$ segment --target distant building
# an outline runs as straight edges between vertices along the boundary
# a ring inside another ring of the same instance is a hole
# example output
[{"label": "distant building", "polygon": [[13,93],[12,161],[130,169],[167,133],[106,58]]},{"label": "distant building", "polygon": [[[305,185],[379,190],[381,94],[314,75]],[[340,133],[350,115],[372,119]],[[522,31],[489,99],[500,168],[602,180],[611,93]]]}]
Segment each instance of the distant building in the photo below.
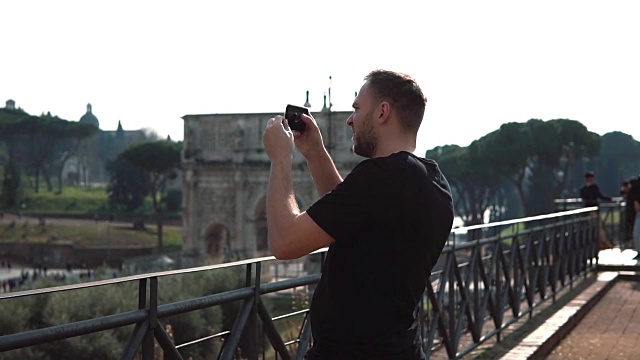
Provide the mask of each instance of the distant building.
[{"label": "distant building", "polygon": [[[79,184],[106,183],[109,179],[109,174],[106,169],[107,163],[114,158],[132,144],[143,142],[147,140],[147,136],[143,130],[124,130],[119,120],[117,130],[100,130],[100,126],[98,118],[93,114],[91,104],[88,104],[86,113],[80,118],[79,122],[89,124],[99,129],[97,133],[90,138],[83,140],[78,151],[75,156],[65,163],[65,167],[63,171],[63,178],[70,184]],[[21,108],[16,108],[16,104],[14,100],[10,99],[5,102],[5,107],[0,109],[0,111],[15,114],[25,113]]]},{"label": "distant building", "polygon": [[[105,183],[109,181],[109,174],[106,169],[106,164],[131,145],[145,141],[147,137],[144,131],[140,130],[124,130],[119,120],[117,130],[100,130],[93,137],[84,140],[74,160],[69,161],[64,173],[67,180],[73,183],[84,185],[96,183]],[[100,124],[98,119],[93,113],[91,104],[88,104],[86,113],[80,118],[79,122],[92,125],[100,129]]]},{"label": "distant building", "polygon": [[[266,195],[270,164],[262,143],[262,134],[267,120],[276,114],[270,113],[248,114],[209,114],[184,116],[184,136],[182,162],[183,174],[183,266],[195,265],[222,261],[226,258],[247,258],[270,254],[267,238],[266,211]],[[341,174],[346,175],[363,159],[352,152],[352,130],[345,122],[351,112],[331,112],[325,107],[323,111],[312,114],[320,126],[324,140]],[[296,152],[293,165],[293,184],[300,208],[305,209],[319,197],[303,157]]]},{"label": "distant building", "polygon": [[6,101],[6,104],[5,109],[10,110],[15,110],[15,101],[10,99]]}]

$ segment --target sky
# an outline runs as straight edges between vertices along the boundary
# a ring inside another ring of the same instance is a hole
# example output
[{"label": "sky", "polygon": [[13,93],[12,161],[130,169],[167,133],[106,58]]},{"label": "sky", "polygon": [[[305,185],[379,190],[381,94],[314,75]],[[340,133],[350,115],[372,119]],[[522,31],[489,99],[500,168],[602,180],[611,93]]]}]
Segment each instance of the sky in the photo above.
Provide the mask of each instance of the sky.
[{"label": "sky", "polygon": [[337,0],[288,1],[119,1],[28,1],[2,1],[0,21],[0,107],[8,98],[33,116],[48,112],[67,120],[80,120],[90,102],[103,130],[115,130],[120,120],[125,130],[153,129],[159,136],[182,140],[184,114],[236,113],[282,113],[287,103],[302,105],[309,90],[312,111],[320,111],[327,88],[331,87],[333,109],[348,112],[367,72],[380,68],[404,72],[416,78],[428,99],[425,117],[419,133],[416,154],[447,143],[464,146],[509,122],[524,122],[533,118],[545,120],[563,118],[581,121],[588,129],[601,135],[616,130],[640,139],[640,1],[431,1],[359,1]]}]

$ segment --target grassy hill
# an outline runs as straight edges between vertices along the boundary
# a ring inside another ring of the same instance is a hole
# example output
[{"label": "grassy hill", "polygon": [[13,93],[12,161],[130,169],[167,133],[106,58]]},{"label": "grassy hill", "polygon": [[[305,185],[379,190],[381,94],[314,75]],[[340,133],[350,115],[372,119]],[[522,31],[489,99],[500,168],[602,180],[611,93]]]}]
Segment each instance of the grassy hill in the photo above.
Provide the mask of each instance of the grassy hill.
[{"label": "grassy hill", "polygon": [[[5,215],[0,224],[0,241],[15,241],[44,242],[54,239],[61,241],[71,241],[79,245],[148,245],[157,244],[156,229],[155,222],[147,220],[145,230],[133,230],[133,221],[153,213],[150,199],[147,199],[142,208],[132,214],[114,211],[109,205],[105,187],[65,187],[62,194],[45,191],[35,192],[31,189],[24,189],[21,198],[21,206],[17,209],[4,210]],[[164,245],[171,246],[182,245],[182,230],[180,225],[164,225]],[[116,215],[116,221],[105,221],[111,214]],[[39,216],[47,213],[44,217],[44,225],[40,223]],[[97,215],[98,221],[93,219]],[[178,214],[167,214],[175,216]]]}]

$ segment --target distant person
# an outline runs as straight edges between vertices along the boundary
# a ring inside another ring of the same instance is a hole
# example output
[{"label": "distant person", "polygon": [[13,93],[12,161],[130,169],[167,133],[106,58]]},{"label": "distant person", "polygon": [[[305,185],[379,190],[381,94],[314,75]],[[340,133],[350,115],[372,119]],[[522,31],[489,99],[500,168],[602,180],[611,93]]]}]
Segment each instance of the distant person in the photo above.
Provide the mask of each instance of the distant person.
[{"label": "distant person", "polygon": [[[611,201],[612,198],[604,195],[600,190],[599,186],[594,182],[595,174],[592,170],[585,173],[585,185],[580,190],[580,195],[583,201],[585,207],[599,206],[599,200]],[[608,239],[602,223],[598,223],[599,233],[599,249],[604,250],[613,248],[613,244]]]},{"label": "distant person", "polygon": [[[373,359],[406,360],[427,359],[422,349],[418,306],[433,267],[438,259],[451,230],[453,219],[453,204],[450,186],[435,161],[415,156],[417,133],[424,114],[426,99],[417,83],[407,75],[378,69],[368,74],[353,104],[354,111],[345,122],[352,130],[353,152],[368,159],[359,163],[346,178],[342,178],[324,145],[318,125],[312,116],[301,115],[306,130],[293,132],[282,115],[271,118],[267,123],[263,138],[266,152],[271,161],[267,198],[268,239],[274,255],[281,260],[297,258],[329,245],[322,275],[310,305],[310,321],[314,345],[306,354],[307,360]],[[307,211],[299,211],[292,185],[292,162],[295,146],[305,158],[320,197]]]},{"label": "distant person", "polygon": [[629,201],[629,193],[631,189],[631,183],[633,179],[625,180],[621,185],[620,195],[623,199],[625,203],[625,212],[624,233],[624,237],[625,241],[629,241],[633,240],[633,234],[632,234],[636,211],[635,210],[633,203]]},{"label": "distant person", "polygon": [[598,185],[594,182],[595,174],[592,170],[585,173],[585,184],[580,190],[580,195],[586,207],[598,206],[600,200],[611,201],[613,198],[603,195]]},{"label": "distant person", "polygon": [[635,213],[634,219],[632,227],[632,237],[634,242],[635,248],[638,253],[634,259],[640,259],[640,177],[636,177],[630,181],[630,185],[627,196],[627,202],[632,206]]}]

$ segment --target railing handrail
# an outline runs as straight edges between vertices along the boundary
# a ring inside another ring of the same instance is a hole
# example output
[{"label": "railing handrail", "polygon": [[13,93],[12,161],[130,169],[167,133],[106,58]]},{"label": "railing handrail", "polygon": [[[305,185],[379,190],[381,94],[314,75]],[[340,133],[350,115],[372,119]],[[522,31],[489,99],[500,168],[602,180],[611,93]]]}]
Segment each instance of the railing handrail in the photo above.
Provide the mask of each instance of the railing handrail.
[{"label": "railing handrail", "polygon": [[[557,198],[559,199],[554,199],[554,204],[568,204],[581,203],[585,201],[581,198]],[[613,196],[615,197],[611,197],[611,201],[602,201],[600,202],[604,204],[613,203],[613,204],[618,203],[624,201],[624,198],[620,196]]]},{"label": "railing handrail", "polygon": [[591,207],[587,207],[578,209],[559,212],[516,219],[494,222],[486,224],[472,225],[470,226],[454,228],[452,231],[454,233],[464,233],[470,230],[485,229],[499,226],[510,225],[518,223],[523,223],[542,220],[561,217],[574,215],[587,212],[595,211],[599,208],[596,206]]},{"label": "railing handrail", "polygon": [[[320,254],[322,260],[294,276],[278,277],[278,267],[291,263],[302,266],[302,262],[283,261],[265,266],[266,262],[278,260],[271,256],[177,270],[163,271],[70,285],[0,294],[0,300],[138,281],[138,310],[114,313],[79,321],[0,336],[0,349],[10,350],[97,332],[126,325],[135,325],[121,359],[132,359],[140,348],[143,359],[152,359],[155,339],[165,352],[179,358],[178,349],[209,339],[218,338],[224,340],[220,359],[233,359],[243,333],[250,330],[252,342],[243,345],[243,350],[255,351],[259,334],[268,339],[272,349],[284,359],[293,359],[289,346],[297,351],[295,359],[301,359],[311,339],[307,308],[286,309],[295,311],[273,317],[265,306],[265,295],[286,291],[289,296],[295,296],[300,291],[311,293],[310,286],[317,283],[321,276],[316,266],[321,264],[324,254]],[[535,309],[542,302],[553,298],[564,287],[571,286],[576,279],[595,269],[597,262],[597,236],[601,217],[580,215],[615,211],[611,205],[599,210],[596,206],[454,229],[451,234],[494,227],[496,231],[476,232],[472,241],[462,243],[460,247],[446,248],[431,276],[420,307],[424,350],[429,354],[442,346],[450,358],[459,358]],[[157,303],[159,277],[245,267],[245,283],[233,289],[162,304]],[[174,345],[159,319],[234,302],[243,301],[232,328]],[[284,339],[273,322],[293,316],[304,316],[295,340]],[[517,227],[508,232],[509,225],[535,222],[523,229]],[[263,284],[263,275],[273,276],[274,268],[276,276]],[[312,254],[327,252],[326,247]],[[618,202],[619,212],[623,209]]]},{"label": "railing handrail", "polygon": [[[148,273],[90,282],[38,289],[26,290],[0,294],[0,300],[5,299],[52,293],[79,289],[123,283],[156,277],[161,277],[179,275],[191,273],[235,267],[267,261],[274,260],[278,260],[273,256],[262,257],[204,266]],[[594,206],[542,215],[528,217],[463,227],[459,227],[452,229],[451,233],[456,234],[465,233],[470,230],[485,229],[499,226],[510,225],[518,223],[523,223],[573,215],[586,212],[595,211],[598,207]],[[313,254],[325,252],[329,249],[325,247],[312,252]]]}]

